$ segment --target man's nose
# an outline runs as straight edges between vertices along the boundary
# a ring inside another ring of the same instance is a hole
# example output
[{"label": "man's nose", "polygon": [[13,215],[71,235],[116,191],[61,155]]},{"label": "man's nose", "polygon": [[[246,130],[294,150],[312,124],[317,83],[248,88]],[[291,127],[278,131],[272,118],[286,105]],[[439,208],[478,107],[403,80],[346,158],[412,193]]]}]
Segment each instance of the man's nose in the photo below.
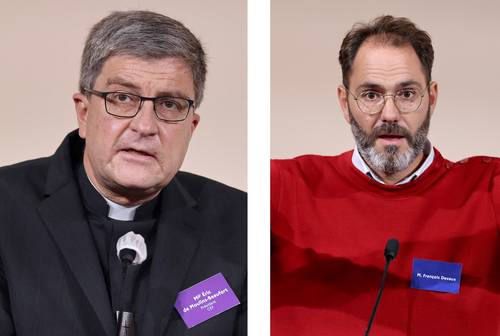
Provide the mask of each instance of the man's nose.
[{"label": "man's nose", "polygon": [[132,119],[130,126],[131,129],[143,135],[155,135],[158,131],[158,119],[154,110],[154,103],[151,101],[143,101],[140,107],[138,112]]},{"label": "man's nose", "polygon": [[392,95],[385,95],[384,98],[385,102],[381,112],[381,116],[380,117],[382,122],[396,122],[400,120],[401,115],[399,110],[396,105],[395,101],[395,97]]}]

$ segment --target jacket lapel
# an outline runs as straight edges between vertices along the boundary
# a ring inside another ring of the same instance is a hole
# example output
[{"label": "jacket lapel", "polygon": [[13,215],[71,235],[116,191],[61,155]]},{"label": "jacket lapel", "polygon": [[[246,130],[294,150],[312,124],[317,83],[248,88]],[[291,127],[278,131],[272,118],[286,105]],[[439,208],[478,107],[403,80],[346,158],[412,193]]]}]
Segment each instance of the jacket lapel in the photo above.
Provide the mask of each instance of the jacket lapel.
[{"label": "jacket lapel", "polygon": [[93,239],[87,222],[76,180],[74,176],[72,162],[78,159],[83,149],[83,142],[74,131],[67,136],[53,157],[48,173],[45,189],[45,198],[40,204],[38,210],[41,217],[53,239],[57,245],[78,282],[88,299],[101,323],[106,335],[114,336],[115,323],[104,278]]},{"label": "jacket lapel", "polygon": [[153,334],[163,335],[171,315],[175,310],[174,305],[178,292],[182,290],[182,286],[202,236],[203,228],[200,214],[196,209],[196,203],[185,190],[178,180],[174,178],[162,195],[162,207],[157,230],[155,248],[153,256],[150,277],[150,288],[148,305],[151,310],[154,321],[160,321],[159,329],[152,330]]},{"label": "jacket lapel", "polygon": [[74,275],[95,311],[107,335],[112,336],[114,332],[114,322],[104,278],[95,247],[78,192],[76,185],[72,182],[45,200],[39,207],[39,213]]}]

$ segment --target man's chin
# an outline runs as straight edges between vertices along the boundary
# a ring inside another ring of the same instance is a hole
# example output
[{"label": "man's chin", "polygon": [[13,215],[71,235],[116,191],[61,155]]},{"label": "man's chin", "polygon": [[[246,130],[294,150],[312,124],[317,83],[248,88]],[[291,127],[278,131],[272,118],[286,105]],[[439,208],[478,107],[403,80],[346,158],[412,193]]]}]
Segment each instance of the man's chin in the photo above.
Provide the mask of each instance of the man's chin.
[{"label": "man's chin", "polygon": [[127,189],[138,190],[148,190],[152,189],[161,188],[161,182],[157,179],[152,179],[151,176],[139,176],[122,176],[116,179],[115,183],[120,186]]},{"label": "man's chin", "polygon": [[371,147],[365,154],[367,161],[370,163],[372,167],[388,176],[391,176],[408,168],[413,163],[416,158],[415,152],[406,146],[386,145],[382,147]]},{"label": "man's chin", "polygon": [[135,171],[135,174],[128,172],[125,174],[114,174],[111,181],[109,181],[110,189],[114,189],[114,193],[127,197],[134,198],[147,197],[147,195],[154,194],[158,192],[162,189],[164,185],[158,175],[153,173],[145,174],[139,171]]},{"label": "man's chin", "polygon": [[377,153],[382,154],[398,154],[402,155],[410,150],[410,148],[406,139],[407,138],[393,138],[389,139],[381,138],[377,138],[373,147]]}]

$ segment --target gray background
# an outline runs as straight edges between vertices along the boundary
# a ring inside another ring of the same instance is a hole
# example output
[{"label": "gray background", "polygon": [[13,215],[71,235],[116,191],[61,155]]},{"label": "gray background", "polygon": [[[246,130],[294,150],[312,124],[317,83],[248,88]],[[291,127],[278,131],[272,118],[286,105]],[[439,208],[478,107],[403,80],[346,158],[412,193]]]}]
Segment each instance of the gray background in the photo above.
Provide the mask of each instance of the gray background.
[{"label": "gray background", "polygon": [[156,11],[182,21],[202,42],[208,55],[208,74],[204,101],[198,110],[202,120],[195,132],[182,169],[210,177],[241,189],[246,188],[246,1],[232,0],[205,1],[199,0],[177,1],[151,0],[141,1],[93,0],[83,1],[46,0],[42,1],[3,1],[0,5],[0,39],[1,43],[0,64],[0,97],[1,103],[0,118],[0,166],[32,158],[51,155],[62,140],[65,134],[77,126],[71,94],[77,91],[80,58],[84,42],[91,26],[114,10],[145,9]]},{"label": "gray background", "polygon": [[469,156],[482,154],[500,157],[500,121],[498,79],[500,75],[500,1],[488,1],[375,1],[271,0],[271,36],[272,40],[271,69],[271,156],[275,158],[291,157],[307,153],[335,155],[352,148],[354,143],[350,129],[344,120],[337,100],[336,89],[341,80],[338,52],[342,39],[354,23],[367,21],[379,15],[386,14],[408,17],[432,36],[435,53],[433,79],[439,83],[438,103],[431,122],[430,140],[447,159],[456,160]]}]

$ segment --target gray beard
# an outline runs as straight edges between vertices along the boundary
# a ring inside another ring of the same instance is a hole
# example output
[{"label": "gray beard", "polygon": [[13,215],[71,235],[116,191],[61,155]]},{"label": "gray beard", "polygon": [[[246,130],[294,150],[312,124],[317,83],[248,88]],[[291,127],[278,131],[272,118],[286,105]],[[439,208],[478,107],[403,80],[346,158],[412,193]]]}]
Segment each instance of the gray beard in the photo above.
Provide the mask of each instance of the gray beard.
[{"label": "gray beard", "polygon": [[[419,127],[414,136],[405,128],[393,122],[385,123],[380,126],[375,128],[370,134],[364,132],[355,119],[349,109],[351,129],[360,154],[367,163],[374,169],[378,171],[382,171],[386,176],[391,176],[408,168],[414,161],[424,150],[430,125],[430,108],[427,112],[426,118]],[[380,134],[391,134],[404,136],[408,143],[409,147],[407,151],[399,154],[399,146],[395,145],[386,145],[381,153],[375,150],[375,142]]]}]

